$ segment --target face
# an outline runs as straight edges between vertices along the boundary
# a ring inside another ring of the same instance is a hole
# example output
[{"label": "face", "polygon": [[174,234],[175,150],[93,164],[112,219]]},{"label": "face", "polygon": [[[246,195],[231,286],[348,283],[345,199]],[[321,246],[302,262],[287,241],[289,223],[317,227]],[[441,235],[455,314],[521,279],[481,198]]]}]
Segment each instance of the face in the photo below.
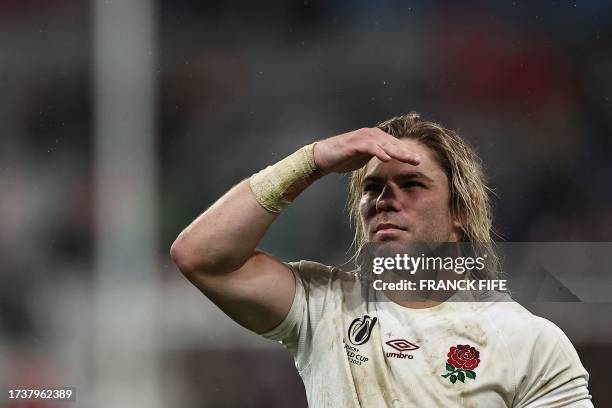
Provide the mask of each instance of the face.
[{"label": "face", "polygon": [[460,224],[452,219],[449,203],[450,194],[446,174],[434,158],[434,153],[427,147],[416,141],[409,139],[402,139],[409,149],[420,156],[421,162],[416,166],[394,160],[385,163],[374,157],[366,166],[366,173],[361,187],[360,214],[368,242],[398,241],[407,242],[450,242],[459,241],[461,236]]}]

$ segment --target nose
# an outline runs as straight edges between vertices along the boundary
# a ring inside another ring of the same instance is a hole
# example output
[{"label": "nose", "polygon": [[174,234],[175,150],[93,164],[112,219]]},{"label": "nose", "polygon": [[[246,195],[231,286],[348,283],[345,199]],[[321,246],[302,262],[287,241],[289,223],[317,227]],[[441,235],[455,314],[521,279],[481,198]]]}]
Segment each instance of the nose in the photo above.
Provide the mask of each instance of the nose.
[{"label": "nose", "polygon": [[389,185],[385,185],[381,192],[376,200],[376,208],[377,212],[390,211],[399,211],[399,206],[397,201],[396,196],[393,190]]}]

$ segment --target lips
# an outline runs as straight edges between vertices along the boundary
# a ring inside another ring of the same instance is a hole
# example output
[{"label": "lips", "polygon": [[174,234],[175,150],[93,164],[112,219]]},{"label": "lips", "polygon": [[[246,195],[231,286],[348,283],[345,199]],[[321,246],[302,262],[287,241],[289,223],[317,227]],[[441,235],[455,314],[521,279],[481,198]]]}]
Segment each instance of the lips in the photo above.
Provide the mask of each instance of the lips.
[{"label": "lips", "polygon": [[382,230],[390,229],[403,230],[407,230],[392,223],[380,223],[375,229],[375,233]]}]

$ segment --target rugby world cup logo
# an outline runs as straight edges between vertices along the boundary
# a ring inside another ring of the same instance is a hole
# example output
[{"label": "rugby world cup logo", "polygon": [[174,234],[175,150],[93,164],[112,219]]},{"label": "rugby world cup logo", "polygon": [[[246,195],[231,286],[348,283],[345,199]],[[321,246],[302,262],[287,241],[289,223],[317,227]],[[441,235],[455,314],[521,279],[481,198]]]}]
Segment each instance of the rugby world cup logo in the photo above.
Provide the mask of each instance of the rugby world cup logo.
[{"label": "rugby world cup logo", "polygon": [[348,334],[349,341],[354,345],[358,346],[366,343],[369,339],[377,319],[376,317],[372,317],[365,315],[361,318],[355,318],[349,327]]}]

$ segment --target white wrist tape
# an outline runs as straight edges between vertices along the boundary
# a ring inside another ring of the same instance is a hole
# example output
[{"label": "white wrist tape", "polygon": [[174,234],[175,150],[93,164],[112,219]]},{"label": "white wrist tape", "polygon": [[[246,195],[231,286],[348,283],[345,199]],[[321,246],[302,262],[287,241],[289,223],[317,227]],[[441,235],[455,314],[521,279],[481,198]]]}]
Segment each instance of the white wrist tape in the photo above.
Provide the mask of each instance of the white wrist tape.
[{"label": "white wrist tape", "polygon": [[318,168],[314,160],[314,147],[315,143],[303,147],[289,156],[275,164],[267,167],[252,176],[249,181],[250,186],[258,202],[267,210],[272,213],[279,213],[285,208],[307,187],[315,180],[322,176],[323,172]]}]

